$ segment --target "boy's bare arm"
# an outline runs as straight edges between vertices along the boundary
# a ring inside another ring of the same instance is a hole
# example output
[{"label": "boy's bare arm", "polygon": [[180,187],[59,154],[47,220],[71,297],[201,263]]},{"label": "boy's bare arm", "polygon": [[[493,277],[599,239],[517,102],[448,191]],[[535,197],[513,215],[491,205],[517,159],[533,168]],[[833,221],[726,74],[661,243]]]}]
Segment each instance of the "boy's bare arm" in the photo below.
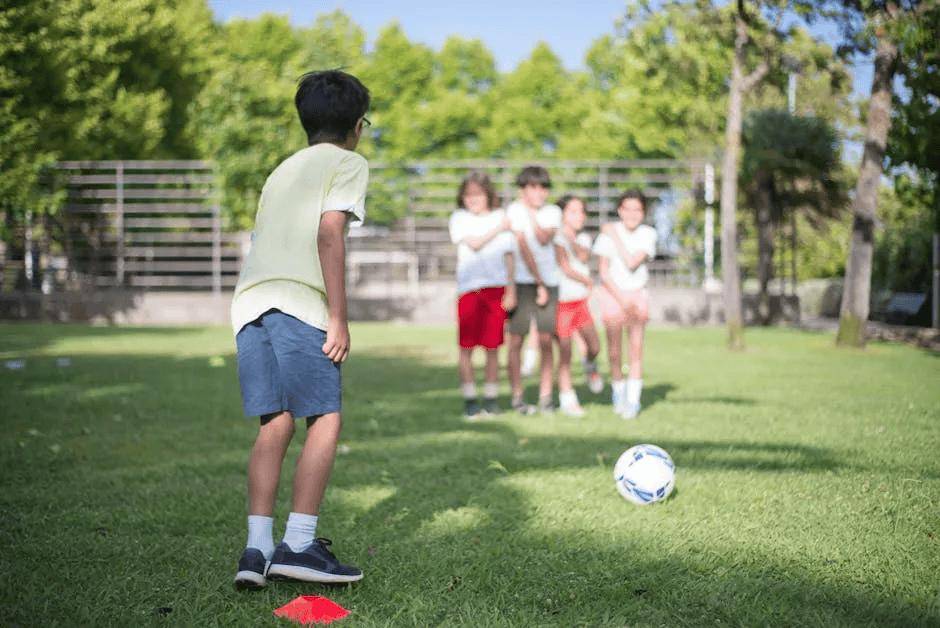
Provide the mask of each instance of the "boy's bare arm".
[{"label": "boy's bare arm", "polygon": [[515,272],[515,260],[512,252],[505,252],[504,259],[506,265],[508,280],[502,301],[502,305],[505,311],[512,311],[517,306],[517,298],[514,280]]},{"label": "boy's bare arm", "polygon": [[518,246],[523,262],[536,281],[537,284],[544,284],[543,279],[539,273],[538,268],[533,255],[529,247],[524,234],[520,232],[517,235]]},{"label": "boy's bare arm", "polygon": [[348,328],[345,281],[345,230],[347,213],[339,211],[326,211],[321,217],[317,240],[319,257],[324,281],[329,319],[326,342],[322,349],[333,362],[342,362],[347,358],[350,348],[350,340]]},{"label": "boy's bare arm", "polygon": [[546,245],[553,240],[557,229],[551,228],[545,228],[539,225],[537,218],[537,212],[534,208],[529,208],[530,219],[533,227],[534,234],[537,240],[542,246]]}]

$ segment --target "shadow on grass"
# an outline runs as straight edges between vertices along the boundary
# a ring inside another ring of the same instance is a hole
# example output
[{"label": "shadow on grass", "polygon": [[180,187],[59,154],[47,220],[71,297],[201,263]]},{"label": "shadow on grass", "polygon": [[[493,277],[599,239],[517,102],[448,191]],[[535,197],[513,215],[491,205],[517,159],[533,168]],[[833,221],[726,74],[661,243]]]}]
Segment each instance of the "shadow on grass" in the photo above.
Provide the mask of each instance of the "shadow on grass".
[{"label": "shadow on grass", "polygon": [[[378,350],[356,356],[345,369],[344,439],[351,451],[339,457],[325,508],[325,533],[337,532],[339,556],[361,563],[368,578],[358,586],[338,589],[280,582],[254,597],[219,589],[230,580],[232,564],[216,559],[208,575],[200,554],[182,558],[184,566],[159,561],[167,551],[162,543],[113,544],[111,559],[89,567],[81,551],[10,582],[0,596],[16,623],[76,620],[66,602],[70,595],[112,600],[99,617],[125,617],[137,594],[152,606],[174,607],[173,622],[251,624],[270,620],[270,611],[294,595],[324,592],[354,611],[354,619],[364,624],[467,625],[782,624],[910,625],[929,622],[928,611],[849,580],[850,568],[841,584],[815,574],[802,563],[779,563],[756,546],[734,549],[664,543],[644,511],[624,507],[624,521],[635,533],[615,536],[591,529],[591,512],[572,507],[569,532],[537,524],[540,505],[524,486],[527,478],[558,485],[557,500],[574,499],[562,480],[574,473],[599,469],[606,480],[614,460],[636,437],[585,436],[563,425],[558,434],[521,436],[517,428],[539,420],[511,418],[468,426],[459,419],[460,401],[452,366],[427,362],[417,353],[398,357]],[[56,540],[46,535],[48,513],[60,507],[62,493],[89,494],[89,504],[114,502],[116,490],[134,517],[150,523],[142,527],[114,521],[115,537],[163,538],[167,529],[198,547],[235,556],[243,536],[244,467],[254,421],[241,422],[235,365],[229,356],[224,367],[212,366],[206,358],[76,355],[85,366],[79,372],[40,367],[0,381],[0,390],[18,414],[4,413],[0,470],[17,485],[1,502],[16,513],[17,535],[0,534],[0,552],[18,557],[13,544],[42,547]],[[829,449],[800,445],[700,439],[658,441],[682,468],[710,471],[827,472],[844,466]],[[61,453],[8,446],[37,414],[51,422],[46,431],[60,430]],[[218,528],[185,538],[189,528],[173,521],[179,500]],[[96,587],[95,569],[128,577],[121,592]],[[646,405],[673,403],[673,383],[650,385]],[[59,583],[62,603],[40,596],[40,581]],[[81,587],[60,575],[90,568]],[[98,547],[77,530],[70,536],[78,548]],[[719,397],[716,403],[754,404],[753,400]],[[86,394],[57,393],[54,385],[67,385]],[[606,484],[599,494],[598,500],[618,499]],[[158,605],[148,587],[157,582],[162,586]],[[50,463],[59,486],[53,494],[49,480]],[[679,513],[667,502],[658,513]],[[144,575],[136,575],[139,564],[151,565]],[[219,551],[218,539],[232,546]]]}]

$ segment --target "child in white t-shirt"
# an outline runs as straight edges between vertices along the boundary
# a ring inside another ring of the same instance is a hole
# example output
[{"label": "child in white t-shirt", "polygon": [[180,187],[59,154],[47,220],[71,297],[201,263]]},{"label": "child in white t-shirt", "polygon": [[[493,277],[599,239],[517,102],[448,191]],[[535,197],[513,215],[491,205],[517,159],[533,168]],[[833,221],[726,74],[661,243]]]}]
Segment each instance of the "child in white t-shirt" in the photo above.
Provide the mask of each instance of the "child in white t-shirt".
[{"label": "child in white t-shirt", "polygon": [[[639,412],[642,387],[642,357],[645,325],[649,318],[648,273],[646,262],[655,257],[657,235],[655,229],[642,223],[645,215],[646,201],[642,193],[631,189],[620,196],[618,203],[619,222],[604,224],[594,246],[594,253],[600,257],[599,268],[604,290],[598,291],[599,302],[607,333],[613,403],[615,412],[625,419],[635,418]],[[623,380],[621,360],[622,333],[625,326],[629,337],[629,379]]]},{"label": "child in white t-shirt", "polygon": [[558,265],[558,247],[553,240],[561,224],[561,210],[555,205],[546,203],[551,183],[549,173],[542,166],[526,166],[517,177],[516,183],[519,190],[519,199],[507,206],[507,213],[517,240],[519,257],[515,264],[515,281],[517,293],[517,305],[509,314],[509,374],[512,391],[512,408],[521,414],[531,414],[536,409],[524,402],[521,372],[521,355],[524,338],[529,331],[531,320],[535,320],[541,359],[538,410],[544,412],[554,412],[553,391],[553,341],[555,334],[558,288],[560,273]]},{"label": "child in white t-shirt", "polygon": [[[498,414],[498,349],[503,343],[503,333],[507,311],[515,307],[516,299],[513,281],[515,240],[510,229],[510,222],[504,210],[492,208],[496,205],[496,194],[488,176],[480,172],[472,172],[463,179],[457,194],[457,209],[450,218],[449,229],[452,242],[458,246],[457,277],[458,290],[459,372],[465,406],[464,417],[472,421],[484,414]],[[478,400],[472,362],[472,351],[478,345],[486,351],[484,398],[482,407]]]},{"label": "child in white t-shirt", "polygon": [[591,254],[592,238],[582,230],[586,219],[584,201],[577,196],[567,195],[558,200],[563,213],[563,223],[555,238],[555,243],[563,250],[558,261],[562,272],[559,285],[559,299],[556,323],[556,333],[560,348],[560,358],[558,370],[559,388],[559,403],[561,411],[570,416],[582,417],[584,412],[578,400],[571,378],[572,340],[577,335],[583,340],[585,352],[585,369],[590,390],[596,394],[603,390],[603,382],[596,368],[596,358],[599,352],[599,340],[588,304],[593,285],[588,264]]}]

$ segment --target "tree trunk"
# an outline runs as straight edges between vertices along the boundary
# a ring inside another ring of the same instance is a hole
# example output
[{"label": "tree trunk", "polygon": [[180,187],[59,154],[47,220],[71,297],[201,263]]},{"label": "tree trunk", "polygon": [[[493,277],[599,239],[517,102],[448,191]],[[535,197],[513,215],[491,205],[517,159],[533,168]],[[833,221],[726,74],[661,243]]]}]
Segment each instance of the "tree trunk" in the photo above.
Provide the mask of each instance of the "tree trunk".
[{"label": "tree trunk", "polygon": [[742,114],[744,51],[747,40],[746,24],[739,14],[735,22],[736,32],[726,127],[726,139],[723,160],[720,203],[721,223],[721,252],[724,308],[728,334],[728,347],[733,350],[742,350],[744,346],[740,272],[738,258],[736,210],[739,158],[742,127]]},{"label": "tree trunk", "polygon": [[850,249],[846,267],[837,344],[860,347],[865,345],[865,328],[869,313],[874,231],[877,214],[878,191],[883,170],[883,164],[890,122],[892,94],[892,83],[899,51],[884,29],[879,29],[863,156],[853,204],[853,222]]},{"label": "tree trunk", "polygon": [[756,224],[758,239],[758,279],[759,283],[758,306],[758,317],[761,325],[769,325],[771,321],[771,311],[769,289],[769,284],[774,275],[774,255],[775,251],[774,240],[774,224],[772,214],[772,182],[768,173],[759,173],[757,182],[758,188],[756,215]]}]

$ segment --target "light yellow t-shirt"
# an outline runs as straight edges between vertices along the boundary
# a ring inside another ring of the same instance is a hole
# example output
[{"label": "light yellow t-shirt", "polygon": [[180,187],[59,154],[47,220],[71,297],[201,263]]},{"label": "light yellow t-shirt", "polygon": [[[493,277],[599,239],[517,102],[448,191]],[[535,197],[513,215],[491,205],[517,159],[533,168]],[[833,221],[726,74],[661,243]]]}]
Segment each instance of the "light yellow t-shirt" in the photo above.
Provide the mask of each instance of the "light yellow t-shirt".
[{"label": "light yellow t-shirt", "polygon": [[361,155],[328,143],[320,143],[298,151],[277,166],[267,179],[261,192],[250,251],[245,260],[234,294],[231,310],[231,320],[234,333],[273,307],[322,330],[327,330],[328,314],[324,282],[318,253],[317,238],[321,214],[327,211],[343,211],[353,214],[355,223],[361,223],[365,214],[364,202],[368,178],[368,162]]}]

